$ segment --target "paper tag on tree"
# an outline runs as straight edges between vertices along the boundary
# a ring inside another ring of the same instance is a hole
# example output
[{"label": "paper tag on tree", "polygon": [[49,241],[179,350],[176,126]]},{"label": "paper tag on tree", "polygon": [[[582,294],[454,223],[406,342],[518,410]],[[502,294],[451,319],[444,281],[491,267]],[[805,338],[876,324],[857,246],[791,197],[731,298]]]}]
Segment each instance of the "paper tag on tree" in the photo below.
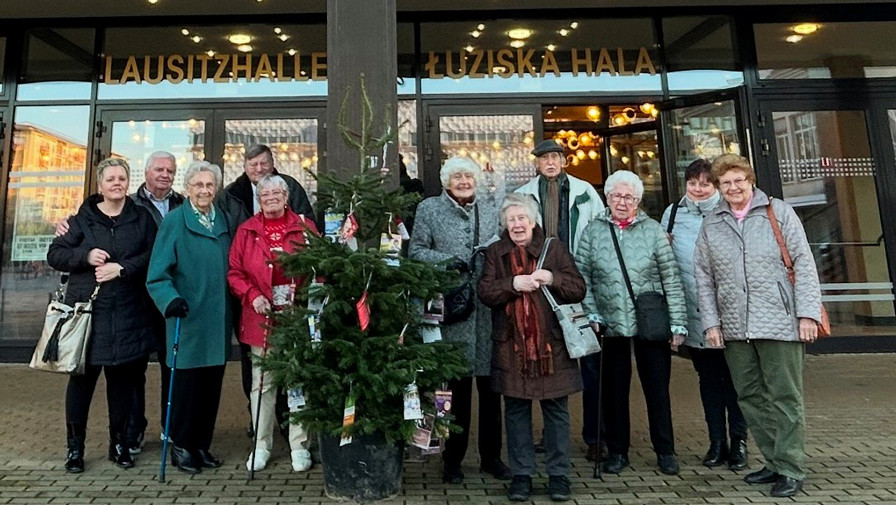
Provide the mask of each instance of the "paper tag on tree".
[{"label": "paper tag on tree", "polygon": [[388,266],[398,267],[402,244],[402,236],[394,233],[383,233],[381,236],[380,251],[386,255],[385,262]]},{"label": "paper tag on tree", "polygon": [[422,419],[423,417],[419,392],[416,383],[410,383],[405,387],[404,394],[404,420],[411,420]]},{"label": "paper tag on tree", "polygon": [[290,412],[295,412],[299,410],[306,405],[306,401],[303,392],[302,388],[292,388],[287,391],[287,401],[288,407]]},{"label": "paper tag on tree", "polygon": [[419,332],[422,339],[424,343],[431,343],[441,341],[442,337],[440,327],[437,325],[422,324],[419,328]]},{"label": "paper tag on tree", "polygon": [[417,421],[417,426],[412,436],[411,444],[422,449],[428,449],[430,448],[435,419],[432,414],[425,414],[422,419]]},{"label": "paper tag on tree", "polygon": [[314,346],[319,345],[322,339],[319,326],[320,318],[319,314],[309,314],[307,317],[310,339]]},{"label": "paper tag on tree", "polygon": [[352,442],[352,436],[347,433],[346,429],[354,424],[355,420],[355,398],[350,394],[346,399],[343,417],[343,433],[340,442],[340,446],[346,445]]},{"label": "paper tag on tree", "polygon": [[344,218],[344,213],[326,212],[324,218],[324,234],[327,239],[335,243],[340,239],[340,233]]},{"label": "paper tag on tree", "polygon": [[361,298],[357,301],[356,306],[359,322],[360,328],[362,332],[366,330],[369,325],[370,321],[370,311],[369,307],[367,303],[368,295],[367,291],[365,290]]},{"label": "paper tag on tree", "polygon": [[407,229],[406,225],[400,217],[396,217],[395,222],[398,234],[401,236],[402,240],[410,240],[410,236]]}]

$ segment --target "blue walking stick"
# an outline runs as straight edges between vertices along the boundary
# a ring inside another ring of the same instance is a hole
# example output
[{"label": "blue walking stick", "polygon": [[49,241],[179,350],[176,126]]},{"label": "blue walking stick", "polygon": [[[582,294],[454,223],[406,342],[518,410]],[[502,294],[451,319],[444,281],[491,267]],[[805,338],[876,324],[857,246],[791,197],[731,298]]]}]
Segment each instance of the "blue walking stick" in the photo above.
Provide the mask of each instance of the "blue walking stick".
[{"label": "blue walking stick", "polygon": [[168,444],[170,440],[170,427],[173,391],[176,367],[179,341],[181,318],[177,316],[173,347],[173,354],[167,401],[165,429],[161,454],[161,462],[159,478],[159,483],[165,483],[165,473],[167,458],[167,454]]}]

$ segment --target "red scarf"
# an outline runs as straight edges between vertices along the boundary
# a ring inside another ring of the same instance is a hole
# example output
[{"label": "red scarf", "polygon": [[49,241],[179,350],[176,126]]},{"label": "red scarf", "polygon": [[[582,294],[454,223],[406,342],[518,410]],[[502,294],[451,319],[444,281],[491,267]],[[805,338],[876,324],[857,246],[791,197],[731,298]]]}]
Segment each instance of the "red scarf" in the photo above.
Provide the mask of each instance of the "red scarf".
[{"label": "red scarf", "polygon": [[[506,306],[507,315],[513,322],[513,349],[518,361],[520,372],[524,377],[534,377],[553,374],[553,367],[551,347],[546,337],[546,332],[542,325],[542,320],[538,305],[535,298],[536,292],[526,292]],[[530,274],[535,270],[536,260],[527,257],[525,246],[517,246],[510,252],[511,268],[513,276]]]}]

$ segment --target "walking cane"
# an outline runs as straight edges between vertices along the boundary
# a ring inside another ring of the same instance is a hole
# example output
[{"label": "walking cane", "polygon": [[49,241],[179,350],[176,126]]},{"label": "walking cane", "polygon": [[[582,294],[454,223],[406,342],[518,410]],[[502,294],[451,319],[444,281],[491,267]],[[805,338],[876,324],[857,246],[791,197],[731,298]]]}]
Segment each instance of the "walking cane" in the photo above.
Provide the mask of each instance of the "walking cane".
[{"label": "walking cane", "polygon": [[603,335],[598,335],[601,347],[599,361],[598,386],[598,410],[597,415],[598,419],[597,440],[597,453],[595,456],[593,478],[602,480],[602,477],[600,469],[601,437],[601,430],[603,422],[602,415],[602,411],[603,407],[602,402],[602,388],[603,366],[604,348]]},{"label": "walking cane", "polygon": [[[255,471],[254,466],[256,456],[258,435],[260,420],[260,416],[261,402],[263,393],[264,377],[264,370],[260,370],[259,379],[259,388],[254,424],[253,445],[252,449],[250,466],[248,474],[247,482],[254,480],[254,475]],[[261,359],[266,357],[268,335],[269,331],[270,316],[266,316],[265,325],[264,338]]]},{"label": "walking cane", "polygon": [[177,316],[173,347],[173,352],[171,372],[169,382],[167,402],[165,427],[162,448],[160,471],[158,479],[160,483],[165,483],[165,473],[167,458],[167,450],[170,437],[170,424],[171,418],[173,390],[176,367],[180,332],[181,318]]}]

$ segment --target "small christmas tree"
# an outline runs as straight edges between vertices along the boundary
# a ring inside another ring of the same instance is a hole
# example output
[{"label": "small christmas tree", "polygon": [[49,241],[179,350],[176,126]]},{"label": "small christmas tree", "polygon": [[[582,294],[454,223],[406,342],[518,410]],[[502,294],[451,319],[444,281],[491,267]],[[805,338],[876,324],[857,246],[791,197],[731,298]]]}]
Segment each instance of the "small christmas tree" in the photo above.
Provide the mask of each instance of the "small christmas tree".
[{"label": "small christmas tree", "polygon": [[[403,399],[406,386],[414,382],[421,393],[433,392],[450,379],[461,376],[467,370],[463,354],[455,345],[444,342],[424,343],[421,337],[422,304],[458,282],[442,267],[396,256],[380,250],[381,235],[398,233],[400,218],[418,197],[386,186],[386,173],[370,163],[368,153],[379,152],[396,136],[388,126],[379,138],[371,135],[374,119],[362,76],[360,89],[362,109],[360,131],[356,133],[345,124],[347,95],[342,107],[339,127],[346,141],[360,152],[361,166],[358,173],[344,181],[327,174],[319,174],[318,206],[330,215],[343,217],[343,231],[352,232],[358,244],[357,251],[332,237],[310,237],[304,250],[279,258],[288,274],[309,280],[297,294],[295,307],[276,316],[268,353],[261,366],[271,371],[277,384],[289,388],[302,387],[307,406],[291,418],[320,433],[338,436],[381,433],[391,442],[409,440],[416,427],[414,420],[405,420]],[[343,415],[348,397],[354,400],[354,423],[344,426]],[[308,308],[308,300],[325,302],[321,308]],[[312,325],[319,334],[319,342],[312,339]],[[424,411],[431,402],[423,402]]]}]

